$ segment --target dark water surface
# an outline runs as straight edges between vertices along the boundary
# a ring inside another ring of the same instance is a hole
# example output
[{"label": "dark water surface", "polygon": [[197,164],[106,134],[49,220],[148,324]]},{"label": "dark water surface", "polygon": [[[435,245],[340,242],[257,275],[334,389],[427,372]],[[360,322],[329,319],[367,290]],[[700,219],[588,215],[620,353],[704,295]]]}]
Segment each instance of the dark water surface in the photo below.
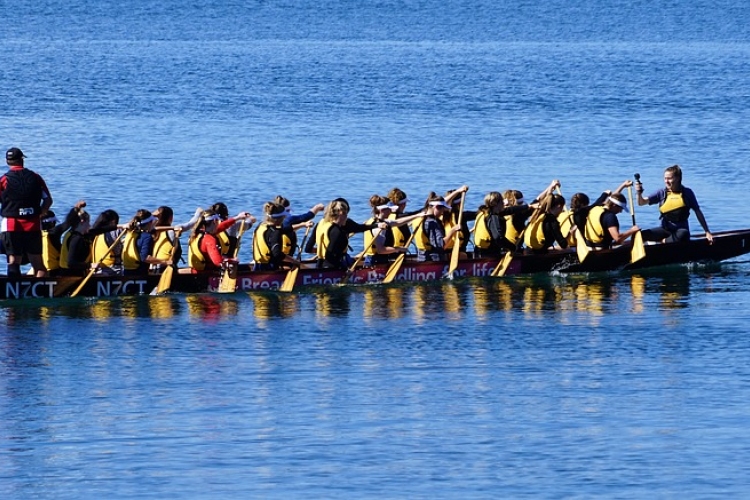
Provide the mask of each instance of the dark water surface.
[{"label": "dark water surface", "polygon": [[[307,290],[294,294],[178,295],[105,300],[75,299],[0,303],[0,496],[4,498],[379,498],[747,497],[750,339],[747,335],[750,264],[742,259],[716,266],[681,267],[632,275],[557,276],[436,283],[430,285]],[[197,207],[224,200],[232,210],[259,213],[264,202],[279,193],[291,198],[296,212],[338,196],[348,197],[355,221],[368,218],[368,197],[399,185],[417,206],[427,193],[469,184],[467,207],[476,208],[487,191],[520,188],[530,199],[556,177],[567,197],[580,190],[595,195],[640,172],[648,192],[660,187],[663,168],[679,162],[714,231],[746,227],[750,113],[750,6],[736,2],[456,2],[452,1],[316,2],[73,2],[3,2],[0,138],[5,147],[20,146],[52,190],[58,214],[83,197],[94,214],[111,207],[128,219],[137,209],[169,204],[185,222]],[[659,222],[655,208],[638,207],[637,223],[646,228]],[[240,259],[250,260],[250,244],[245,244]]]}]

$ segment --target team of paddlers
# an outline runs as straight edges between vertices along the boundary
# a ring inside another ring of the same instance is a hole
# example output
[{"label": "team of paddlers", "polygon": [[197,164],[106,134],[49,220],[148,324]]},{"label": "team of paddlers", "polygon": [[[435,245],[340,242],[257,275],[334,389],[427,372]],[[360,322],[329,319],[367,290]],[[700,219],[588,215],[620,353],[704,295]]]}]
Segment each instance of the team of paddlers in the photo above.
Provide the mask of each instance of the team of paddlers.
[{"label": "team of paddlers", "polygon": [[[693,191],[682,185],[682,172],[676,165],[664,170],[665,187],[645,198],[637,173],[635,187],[638,205],[659,204],[661,226],[643,231],[635,225],[621,232],[617,215],[629,208],[623,192],[627,187],[633,205],[632,181],[627,180],[612,191],[604,191],[593,203],[583,192],[572,195],[569,208],[560,192],[560,181],[554,180],[529,203],[518,190],[488,192],[478,210],[465,210],[466,185],[447,192],[443,197],[432,191],[417,211],[406,211],[409,197],[396,187],[384,196],[371,196],[372,217],[360,224],[349,218],[349,203],[343,198],[316,205],[302,214],[292,213],[290,201],[280,195],[263,206],[263,220],[253,229],[257,219],[246,211],[230,217],[225,203],[217,203],[206,209],[198,208],[189,222],[174,225],[172,208],[163,205],[152,212],[142,208],[125,224],[114,210],[104,210],[92,224],[84,201],[77,202],[60,221],[50,209],[52,196],[39,175],[23,167],[23,152],[13,147],[5,154],[10,170],[0,178],[0,200],[2,204],[2,244],[8,257],[8,275],[19,274],[21,263],[31,262],[34,274],[85,275],[94,267],[100,273],[135,275],[159,271],[184,261],[180,234],[189,233],[186,261],[188,272],[218,269],[236,260],[243,235],[252,230],[252,250],[255,269],[272,270],[299,266],[304,254],[312,256],[318,267],[345,269],[361,262],[363,266],[392,261],[414,242],[419,261],[445,261],[458,244],[460,257],[500,258],[507,252],[519,251],[540,252],[583,245],[594,250],[619,245],[638,233],[647,241],[678,241],[690,238],[688,215],[694,211],[710,242],[712,237]],[[357,256],[351,255],[350,237],[364,232],[364,250]],[[316,224],[312,221],[321,210],[325,216]],[[297,233],[304,230],[301,243]]]}]

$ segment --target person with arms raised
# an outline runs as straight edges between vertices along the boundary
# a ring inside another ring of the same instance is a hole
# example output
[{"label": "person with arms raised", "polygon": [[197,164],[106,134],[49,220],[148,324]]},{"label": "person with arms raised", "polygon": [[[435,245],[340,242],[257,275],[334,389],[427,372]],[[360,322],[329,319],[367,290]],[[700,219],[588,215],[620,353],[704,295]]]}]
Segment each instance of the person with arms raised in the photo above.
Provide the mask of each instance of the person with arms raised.
[{"label": "person with arms raised", "polygon": [[190,240],[188,252],[188,265],[195,271],[219,269],[228,257],[223,256],[221,240],[219,236],[228,228],[238,223],[242,224],[244,219],[246,227],[252,226],[256,220],[249,212],[240,212],[237,216],[224,219],[219,214],[212,210],[203,211],[202,217],[194,227]]}]

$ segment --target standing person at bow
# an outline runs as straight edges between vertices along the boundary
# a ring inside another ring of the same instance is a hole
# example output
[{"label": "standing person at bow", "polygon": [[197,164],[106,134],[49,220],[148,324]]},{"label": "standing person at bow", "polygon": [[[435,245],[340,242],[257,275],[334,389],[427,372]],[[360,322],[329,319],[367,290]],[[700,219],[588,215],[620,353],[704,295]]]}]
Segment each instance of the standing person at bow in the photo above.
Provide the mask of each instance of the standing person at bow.
[{"label": "standing person at bow", "polygon": [[10,170],[0,177],[0,198],[2,221],[0,225],[0,234],[7,257],[8,276],[20,276],[23,259],[27,257],[32,266],[35,276],[40,277],[46,276],[47,272],[43,262],[42,247],[41,218],[52,205],[53,199],[46,184],[40,175],[24,167],[24,154],[19,148],[13,147],[6,151],[6,161]]},{"label": "standing person at bow", "polygon": [[349,206],[346,201],[337,199],[331,202],[326,209],[325,218],[319,225],[316,232],[316,248],[319,268],[348,269],[356,260],[348,254],[349,234],[360,233],[376,228],[383,230],[388,229],[388,223],[384,222],[369,224],[360,224],[348,218]]},{"label": "standing person at bow", "polygon": [[666,168],[663,176],[665,187],[658,190],[647,197],[643,197],[643,187],[639,180],[636,184],[636,189],[638,205],[646,205],[659,204],[661,227],[643,230],[642,235],[644,241],[659,241],[664,242],[685,241],[690,239],[690,232],[688,218],[692,209],[705,233],[708,243],[713,243],[713,238],[693,190],[682,184],[682,170],[677,164]]},{"label": "standing person at bow", "polygon": [[224,219],[214,211],[209,209],[203,213],[202,217],[195,226],[191,235],[188,252],[188,264],[194,271],[219,269],[225,260],[230,260],[222,254],[220,235],[229,227],[244,220],[247,227],[252,226],[256,220],[249,212],[240,212],[237,216]]},{"label": "standing person at bow", "polygon": [[633,226],[625,232],[620,232],[617,215],[623,211],[628,212],[627,204],[625,196],[618,192],[609,195],[602,205],[594,206],[589,212],[585,226],[585,239],[595,249],[611,248],[612,246],[622,244],[625,240],[639,231],[638,226]]}]

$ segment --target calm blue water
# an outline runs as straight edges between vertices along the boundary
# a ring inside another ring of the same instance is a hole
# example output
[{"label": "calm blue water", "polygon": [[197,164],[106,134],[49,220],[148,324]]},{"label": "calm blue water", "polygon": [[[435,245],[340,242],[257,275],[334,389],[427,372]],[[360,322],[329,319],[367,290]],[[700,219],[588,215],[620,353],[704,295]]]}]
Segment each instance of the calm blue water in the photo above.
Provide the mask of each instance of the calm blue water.
[{"label": "calm blue water", "polygon": [[[0,304],[0,495],[4,498],[378,498],[743,497],[749,494],[750,362],[750,259],[717,266],[678,268],[632,275],[545,277],[387,288],[371,287],[281,295],[187,296]],[[585,2],[417,1],[225,2],[16,0],[3,2],[0,142],[25,150],[28,166],[45,176],[59,213],[83,197],[92,213],[113,207],[126,219],[138,209],[168,204],[186,221],[197,207],[224,200],[232,211],[260,212],[263,203],[278,193],[292,199],[297,211],[341,195],[350,199],[355,220],[365,220],[369,196],[399,185],[417,202],[427,194],[469,184],[468,206],[477,207],[486,191],[520,188],[531,198],[556,177],[567,197],[578,190],[595,194],[639,172],[648,191],[660,187],[663,168],[679,162],[714,231],[747,227],[750,117],[750,5],[729,1]],[[656,225],[656,210],[643,207],[635,212],[639,226]]]}]

